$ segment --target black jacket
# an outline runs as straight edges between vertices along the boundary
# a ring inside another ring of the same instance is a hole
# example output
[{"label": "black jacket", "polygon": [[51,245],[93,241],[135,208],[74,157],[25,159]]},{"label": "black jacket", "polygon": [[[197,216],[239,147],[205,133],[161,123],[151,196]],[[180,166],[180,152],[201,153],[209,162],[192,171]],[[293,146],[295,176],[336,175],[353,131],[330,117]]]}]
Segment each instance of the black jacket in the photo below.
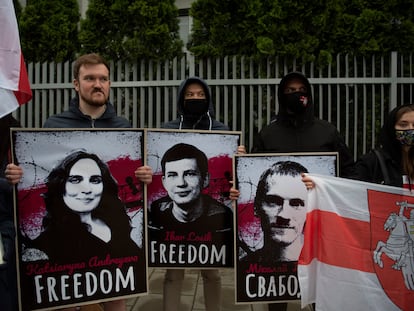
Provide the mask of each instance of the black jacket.
[{"label": "black jacket", "polygon": [[385,184],[398,187],[402,187],[402,172],[401,167],[399,161],[395,161],[384,149],[378,147],[378,151],[382,154],[385,164],[390,180],[386,181],[378,158],[372,150],[364,155],[357,161],[356,166],[356,179],[364,181],[369,182],[380,184]]},{"label": "black jacket", "polygon": [[[182,82],[180,86],[178,91],[177,102],[177,106],[178,118],[172,121],[161,124],[161,128],[176,129],[188,129],[211,130],[229,130],[229,127],[222,123],[214,119],[214,109],[213,105],[210,91],[208,86],[205,81],[197,77],[190,77]],[[202,85],[204,89],[205,94],[209,104],[209,111],[205,114],[200,117],[196,117],[189,115],[184,114],[183,110],[184,100],[184,93],[187,85],[196,82]]]},{"label": "black jacket", "polygon": [[[307,78],[302,74],[297,72],[293,72],[285,76],[281,81],[278,89],[279,109],[276,120],[263,128],[255,138],[252,153],[282,153],[305,152],[338,152],[340,166],[339,175],[346,177],[354,176],[354,162],[353,157],[349,149],[341,137],[335,126],[328,122],[314,117],[314,109],[310,84]],[[308,103],[303,114],[298,115],[290,114],[286,103],[283,97],[283,90],[288,81],[294,78],[300,78],[307,87]]]},{"label": "black jacket", "polygon": [[402,174],[403,176],[401,161],[402,156],[401,151],[401,143],[396,139],[395,130],[396,116],[398,112],[404,105],[393,109],[389,114],[385,121],[383,126],[381,129],[379,139],[379,146],[377,149],[382,155],[384,159],[388,174],[390,177],[390,182],[385,182],[384,177],[378,158],[372,150],[357,160],[356,167],[356,178],[363,181],[381,184],[387,184],[393,186],[402,187]]},{"label": "black jacket", "polygon": [[70,103],[69,110],[63,112],[59,114],[51,116],[46,120],[43,126],[45,128],[130,128],[131,126],[130,122],[124,118],[117,115],[113,106],[111,103],[107,102],[105,111],[103,115],[96,119],[93,119],[89,116],[83,114],[79,108],[79,101],[78,97],[74,97]]}]

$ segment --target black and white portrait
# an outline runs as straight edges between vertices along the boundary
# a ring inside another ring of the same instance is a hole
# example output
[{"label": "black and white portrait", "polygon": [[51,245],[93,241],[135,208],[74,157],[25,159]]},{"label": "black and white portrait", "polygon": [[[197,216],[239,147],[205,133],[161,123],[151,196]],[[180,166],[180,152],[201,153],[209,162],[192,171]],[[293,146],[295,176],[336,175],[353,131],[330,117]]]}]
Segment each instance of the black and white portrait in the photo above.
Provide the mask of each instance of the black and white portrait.
[{"label": "black and white portrait", "polygon": [[[239,155],[235,156],[235,176],[236,186],[240,192],[236,210],[236,226],[237,230],[236,247],[237,301],[242,302],[285,301],[299,299],[299,285],[296,272],[298,259],[304,242],[304,228],[306,224],[307,188],[300,178],[303,173],[315,173],[335,176],[337,172],[337,154],[333,153],[329,154],[283,154],[275,155],[269,154]],[[283,292],[277,292],[277,288],[283,288],[290,289]],[[263,285],[264,291],[259,290],[259,284]],[[275,285],[281,283],[281,287]]]},{"label": "black and white portrait", "polygon": [[[148,139],[154,143],[148,144],[148,164],[158,168],[154,173],[153,182],[148,188],[148,219],[150,254],[150,264],[162,266],[227,266],[233,263],[233,213],[229,199],[230,179],[232,175],[232,155],[236,152],[239,141],[239,134],[186,132],[154,131],[148,133]],[[166,257],[163,250],[168,250],[168,256]]]},{"label": "black and white portrait", "polygon": [[[16,205],[18,221],[19,276],[23,310],[62,306],[69,304],[96,301],[108,298],[147,293],[147,273],[144,201],[143,196],[143,185],[134,177],[134,170],[143,164],[143,130],[65,130],[17,130],[12,132],[14,157],[23,170],[23,179],[18,186]],[[116,284],[123,284],[118,289]],[[77,295],[70,294],[77,291]]]}]

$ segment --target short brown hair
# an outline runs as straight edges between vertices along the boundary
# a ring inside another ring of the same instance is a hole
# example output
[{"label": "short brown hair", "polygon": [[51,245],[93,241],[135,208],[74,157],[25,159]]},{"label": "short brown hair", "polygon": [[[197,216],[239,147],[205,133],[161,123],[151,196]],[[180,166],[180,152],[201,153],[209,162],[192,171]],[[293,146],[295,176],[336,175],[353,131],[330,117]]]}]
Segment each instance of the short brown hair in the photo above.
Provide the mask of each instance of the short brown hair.
[{"label": "short brown hair", "polygon": [[90,53],[92,54],[87,54],[83,55],[76,59],[73,65],[73,71],[74,79],[78,80],[79,76],[79,71],[81,66],[84,65],[89,65],[87,64],[93,65],[104,64],[107,68],[109,73],[110,70],[108,62],[101,56],[100,55],[95,53]]}]

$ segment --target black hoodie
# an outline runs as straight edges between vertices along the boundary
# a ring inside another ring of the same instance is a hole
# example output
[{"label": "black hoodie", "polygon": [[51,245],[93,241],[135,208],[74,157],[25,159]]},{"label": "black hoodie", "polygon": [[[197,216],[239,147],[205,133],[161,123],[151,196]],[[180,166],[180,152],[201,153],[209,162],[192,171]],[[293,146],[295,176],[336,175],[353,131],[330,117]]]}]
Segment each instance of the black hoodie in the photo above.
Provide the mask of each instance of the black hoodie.
[{"label": "black hoodie", "polygon": [[[229,130],[229,127],[222,123],[214,119],[214,110],[210,91],[208,86],[205,81],[198,77],[190,77],[183,81],[179,87],[177,99],[177,106],[178,118],[172,121],[161,124],[161,128],[178,129],[188,129],[211,130]],[[206,97],[209,104],[209,111],[200,117],[198,115],[197,117],[189,115],[184,114],[184,100],[186,87],[190,84],[195,82],[200,84],[203,86]]]},{"label": "black hoodie", "polygon": [[397,120],[396,116],[399,110],[408,105],[402,105],[391,110],[388,116],[385,120],[380,132],[379,139],[379,143],[380,147],[377,148],[382,155],[389,175],[390,181],[385,182],[383,174],[378,158],[372,150],[364,155],[357,161],[356,166],[357,179],[364,181],[381,184],[386,184],[398,187],[402,187],[402,171],[401,160],[402,156],[401,149],[401,143],[396,139],[395,130],[395,124]]},{"label": "black hoodie", "polygon": [[[335,152],[339,152],[339,165],[340,163],[339,175],[345,177],[351,177],[355,175],[354,170],[354,163],[353,156],[334,125],[326,121],[315,118],[311,86],[307,78],[301,72],[293,72],[286,75],[281,81],[278,90],[279,109],[276,120],[263,128],[255,138],[252,150],[252,153],[274,153]],[[307,90],[308,103],[302,114],[293,114],[288,112],[288,107],[283,92],[286,84],[293,79],[301,79]]]}]

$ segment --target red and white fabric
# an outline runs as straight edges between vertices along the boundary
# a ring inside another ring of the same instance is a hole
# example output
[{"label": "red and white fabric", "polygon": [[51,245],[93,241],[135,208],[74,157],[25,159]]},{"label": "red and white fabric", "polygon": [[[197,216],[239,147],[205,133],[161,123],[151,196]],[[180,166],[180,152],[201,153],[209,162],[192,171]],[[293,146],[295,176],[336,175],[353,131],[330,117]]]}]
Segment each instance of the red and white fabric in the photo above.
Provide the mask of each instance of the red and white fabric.
[{"label": "red and white fabric", "polygon": [[0,0],[0,86],[0,117],[9,114],[23,104],[27,102],[32,98],[32,94],[23,56],[21,50],[19,34],[17,22],[12,0]]},{"label": "red and white fabric", "polygon": [[317,310],[362,310],[382,310],[386,311],[401,310],[414,310],[414,260],[413,256],[414,220],[414,195],[405,189],[328,176],[312,175],[315,186],[309,193],[304,245],[299,259],[298,272],[301,291],[302,306],[315,303]]}]

